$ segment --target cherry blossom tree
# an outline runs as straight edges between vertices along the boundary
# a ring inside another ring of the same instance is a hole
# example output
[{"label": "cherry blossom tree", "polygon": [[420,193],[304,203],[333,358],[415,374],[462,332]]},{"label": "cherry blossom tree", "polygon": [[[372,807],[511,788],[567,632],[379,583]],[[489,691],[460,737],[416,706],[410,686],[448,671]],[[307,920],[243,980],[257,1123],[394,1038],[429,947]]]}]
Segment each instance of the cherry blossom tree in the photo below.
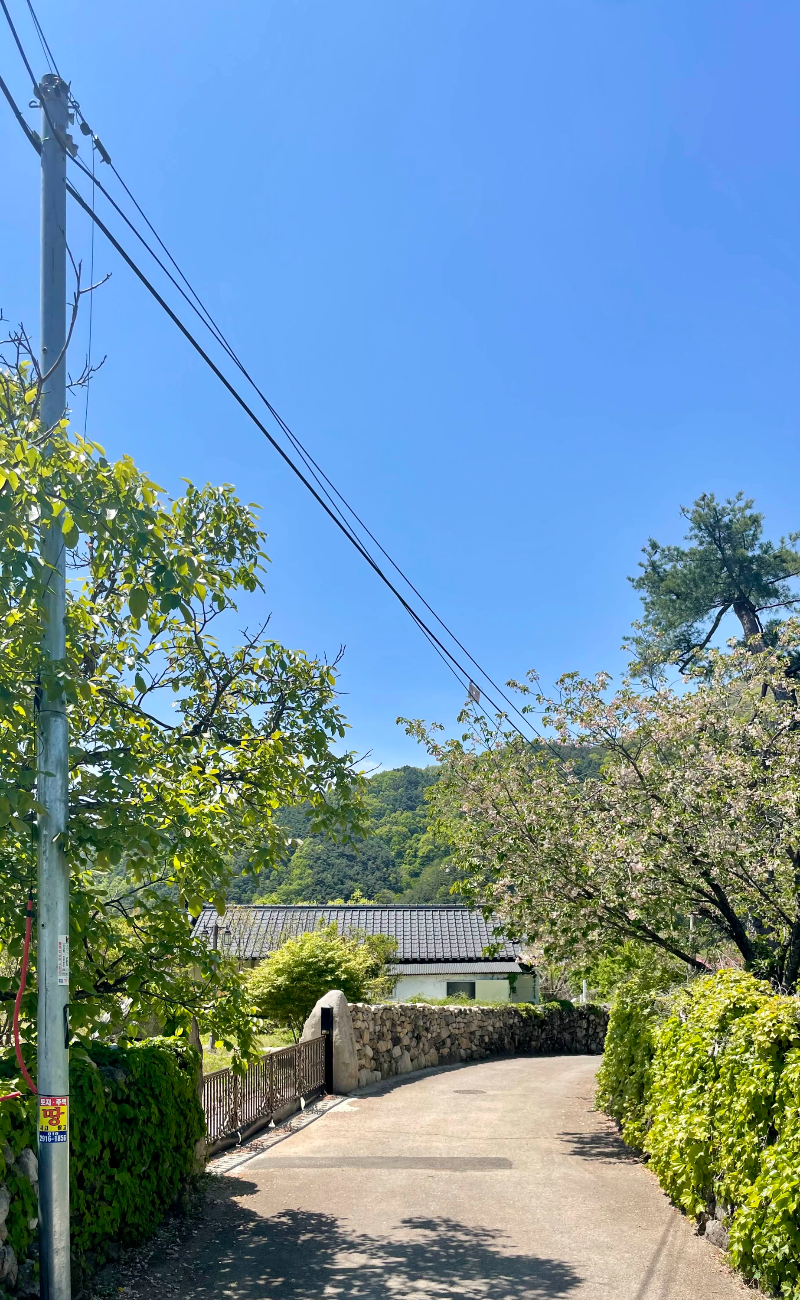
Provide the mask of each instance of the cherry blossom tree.
[{"label": "cherry blossom tree", "polygon": [[[465,728],[460,738],[443,742],[436,727],[405,723],[441,765],[442,776],[430,792],[439,831],[450,838],[468,902],[494,910],[512,932],[538,944],[549,958],[589,959],[612,944],[635,938],[703,971],[718,948],[790,991],[797,987],[800,962],[800,714],[794,697],[766,686],[783,672],[800,639],[800,624],[785,623],[774,649],[735,645],[728,654],[711,650],[701,670],[674,686],[662,675],[646,687],[627,678],[613,694],[607,673],[590,680],[569,673],[560,680],[555,699],[543,695],[533,674],[521,687],[528,708],[544,709],[544,727],[555,743],[526,744],[501,715],[492,726],[472,708],[460,715]],[[580,772],[573,756],[583,750],[604,754],[597,774]]]}]

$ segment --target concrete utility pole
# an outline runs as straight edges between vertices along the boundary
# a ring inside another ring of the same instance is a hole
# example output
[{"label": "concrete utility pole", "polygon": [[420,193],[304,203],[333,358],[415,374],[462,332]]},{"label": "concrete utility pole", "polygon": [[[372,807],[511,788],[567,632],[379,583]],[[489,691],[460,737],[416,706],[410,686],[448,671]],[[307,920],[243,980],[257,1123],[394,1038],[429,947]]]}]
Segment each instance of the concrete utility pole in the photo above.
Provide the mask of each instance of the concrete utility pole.
[{"label": "concrete utility pole", "polygon": [[[39,1109],[39,1162],[41,1294],[44,1300],[70,1300],[69,1191],[69,1022],[69,871],[63,844],[68,814],[68,731],[64,691],[44,677],[39,695],[37,742],[37,797],[42,809],[38,821],[37,967],[38,1005],[37,1085]],[[43,78],[39,89],[42,106],[41,195],[41,371],[44,380],[39,414],[44,429],[52,428],[64,417],[66,406],[66,141],[69,124],[68,85],[51,73]],[[46,569],[43,644],[44,667],[65,659],[65,545],[59,517],[41,529],[40,550]]]}]

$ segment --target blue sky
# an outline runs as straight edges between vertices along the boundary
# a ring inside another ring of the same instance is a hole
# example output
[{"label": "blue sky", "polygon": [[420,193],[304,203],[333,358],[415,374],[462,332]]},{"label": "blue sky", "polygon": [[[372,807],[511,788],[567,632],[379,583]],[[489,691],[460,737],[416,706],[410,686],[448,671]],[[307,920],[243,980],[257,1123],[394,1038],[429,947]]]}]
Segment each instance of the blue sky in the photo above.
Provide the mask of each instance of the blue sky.
[{"label": "blue sky", "polygon": [[[773,536],[800,526],[797,492],[798,356],[800,352],[800,10],[794,2],[566,0],[291,3],[137,0],[136,5],[39,2],[39,14],[60,68],[125,179],[282,414],[478,660],[502,681],[535,666],[547,682],[566,670],[622,669],[620,644],[639,603],[626,581],[648,536],[677,541],[680,507],[704,491],[753,495]],[[95,274],[114,273],[95,301],[94,352],[109,357],[92,390],[88,431],[114,454],[129,452],[171,492],[186,478],[231,482],[262,506],[272,562],[266,593],[242,609],[243,625],[271,612],[274,636],[317,655],[347,648],[341,676],[353,745],[386,766],[426,760],[395,724],[398,713],[454,724],[462,693],[408,619],[207,372],[110,249],[96,243]],[[38,324],[38,178],[35,158],[5,109],[0,117],[4,181],[0,302],[7,317]],[[7,32],[1,31],[0,66],[22,104],[31,96]],[[9,0],[38,72],[45,69],[22,0]],[[69,238],[88,266],[88,223],[73,210]],[[86,311],[73,353],[85,349]]]}]

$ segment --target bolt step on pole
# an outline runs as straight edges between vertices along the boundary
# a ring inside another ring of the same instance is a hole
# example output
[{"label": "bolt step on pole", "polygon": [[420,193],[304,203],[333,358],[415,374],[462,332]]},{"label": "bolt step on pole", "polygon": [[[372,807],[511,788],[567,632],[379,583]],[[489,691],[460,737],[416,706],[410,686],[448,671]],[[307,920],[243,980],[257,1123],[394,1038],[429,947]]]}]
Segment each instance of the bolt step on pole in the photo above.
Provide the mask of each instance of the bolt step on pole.
[{"label": "bolt step on pole", "polygon": [[[69,872],[64,847],[68,810],[68,737],[65,695],[52,673],[52,666],[65,659],[65,551],[63,533],[57,516],[52,526],[42,525],[40,547],[46,575],[43,603],[43,658],[41,688],[38,693],[37,757],[37,797],[42,809],[38,818],[37,967],[38,1009],[37,1091],[38,1096],[41,1294],[44,1300],[70,1300],[69,1191],[69,1025]],[[40,412],[43,429],[54,429],[66,411],[66,147],[69,125],[68,85],[50,73],[42,78],[39,91],[42,107],[41,198],[41,370],[43,381]]]}]

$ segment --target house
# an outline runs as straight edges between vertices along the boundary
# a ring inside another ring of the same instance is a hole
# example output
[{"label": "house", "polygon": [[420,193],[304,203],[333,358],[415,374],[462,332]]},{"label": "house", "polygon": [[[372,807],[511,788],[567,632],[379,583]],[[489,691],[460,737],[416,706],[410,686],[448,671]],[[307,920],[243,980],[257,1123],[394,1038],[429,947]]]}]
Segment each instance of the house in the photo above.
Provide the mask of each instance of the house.
[{"label": "house", "polygon": [[[383,934],[396,939],[397,951],[389,972],[397,978],[393,999],[401,1002],[413,995],[441,998],[460,994],[486,1002],[538,1002],[538,979],[520,956],[520,947],[503,936],[494,920],[486,921],[481,913],[452,905],[231,905],[222,918],[208,905],[195,922],[194,934],[214,947],[238,957],[243,965],[252,966],[269,957],[285,938],[316,929],[319,924],[337,923],[340,933],[357,932]],[[496,949],[493,955],[486,955],[486,949]]]}]

